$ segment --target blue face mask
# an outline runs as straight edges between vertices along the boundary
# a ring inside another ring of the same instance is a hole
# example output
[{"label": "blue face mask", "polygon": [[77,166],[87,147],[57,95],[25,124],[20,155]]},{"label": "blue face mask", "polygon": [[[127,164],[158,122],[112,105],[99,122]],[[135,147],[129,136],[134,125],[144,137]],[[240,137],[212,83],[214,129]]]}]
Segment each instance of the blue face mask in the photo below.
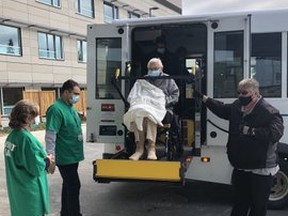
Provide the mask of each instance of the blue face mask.
[{"label": "blue face mask", "polygon": [[69,99],[69,102],[71,105],[77,103],[79,100],[79,95],[73,95],[72,98]]},{"label": "blue face mask", "polygon": [[148,70],[148,76],[154,77],[159,76],[160,76],[161,71],[159,70]]}]

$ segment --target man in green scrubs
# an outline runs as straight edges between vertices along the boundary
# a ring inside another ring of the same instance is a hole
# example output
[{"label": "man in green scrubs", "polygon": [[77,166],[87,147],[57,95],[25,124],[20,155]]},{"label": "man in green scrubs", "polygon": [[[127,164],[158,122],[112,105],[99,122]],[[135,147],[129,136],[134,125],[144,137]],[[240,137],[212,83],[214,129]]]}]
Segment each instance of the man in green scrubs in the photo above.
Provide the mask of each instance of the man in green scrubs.
[{"label": "man in green scrubs", "polygon": [[78,83],[70,79],[65,82],[64,83],[61,90],[61,97],[52,105],[48,109],[46,115],[46,133],[45,137],[46,145],[46,150],[48,155],[52,155],[55,157],[55,161],[63,180],[62,188],[61,211],[61,216],[80,216],[80,203],[79,198],[81,185],[78,173],[78,163],[84,159],[83,146],[83,138],[81,126],[81,121],[76,110],[73,108],[73,104],[78,103],[80,92],[80,88]]},{"label": "man in green scrubs", "polygon": [[27,101],[21,99],[12,110],[10,117],[9,125],[12,130],[5,141],[4,152],[6,176],[6,182],[8,191],[11,215],[12,216],[42,216],[49,213],[49,198],[47,178],[47,172],[52,162],[52,158],[48,156],[40,143],[29,131],[29,127],[31,123],[38,114],[38,107]]}]

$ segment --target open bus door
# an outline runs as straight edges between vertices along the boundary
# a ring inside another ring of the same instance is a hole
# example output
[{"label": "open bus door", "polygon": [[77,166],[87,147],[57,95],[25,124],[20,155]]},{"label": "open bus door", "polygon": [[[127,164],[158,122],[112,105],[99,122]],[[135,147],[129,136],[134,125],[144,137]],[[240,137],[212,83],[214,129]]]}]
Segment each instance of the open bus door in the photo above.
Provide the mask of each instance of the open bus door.
[{"label": "open bus door", "polygon": [[[123,149],[125,137],[125,129],[122,123],[125,110],[125,105],[122,100],[120,95],[115,88],[112,82],[116,74],[125,75],[125,63],[127,60],[127,47],[128,45],[126,40],[127,32],[122,28],[117,28],[111,25],[89,25],[87,39],[89,44],[88,49],[87,78],[88,93],[87,110],[87,139],[89,142],[102,143],[110,143],[107,146],[114,150],[116,147],[119,151]],[[122,80],[116,83],[122,92],[124,86]]]}]

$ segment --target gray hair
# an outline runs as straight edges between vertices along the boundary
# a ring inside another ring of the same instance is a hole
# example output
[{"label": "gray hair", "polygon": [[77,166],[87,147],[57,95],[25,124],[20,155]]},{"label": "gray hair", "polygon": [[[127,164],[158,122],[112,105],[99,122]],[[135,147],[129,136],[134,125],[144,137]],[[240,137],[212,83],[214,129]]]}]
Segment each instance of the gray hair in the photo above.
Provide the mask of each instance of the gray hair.
[{"label": "gray hair", "polygon": [[150,68],[151,65],[154,64],[158,66],[159,68],[163,69],[163,65],[161,59],[159,58],[152,58],[152,60],[151,58],[147,64],[147,68]]},{"label": "gray hair", "polygon": [[239,91],[246,90],[251,90],[255,92],[259,93],[259,82],[256,80],[252,78],[248,78],[241,80],[238,85],[238,89]]}]

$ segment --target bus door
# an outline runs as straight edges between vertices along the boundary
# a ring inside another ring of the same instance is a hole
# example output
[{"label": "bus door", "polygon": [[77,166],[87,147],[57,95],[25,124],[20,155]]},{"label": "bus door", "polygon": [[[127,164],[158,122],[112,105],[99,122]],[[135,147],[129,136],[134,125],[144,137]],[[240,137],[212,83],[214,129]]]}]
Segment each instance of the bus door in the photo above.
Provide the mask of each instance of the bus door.
[{"label": "bus door", "polygon": [[117,80],[117,76],[125,76],[125,62],[127,62],[128,55],[127,30],[126,28],[121,28],[111,25],[89,25],[87,33],[88,47],[87,78],[88,93],[87,110],[87,141],[101,143],[111,143],[116,145],[111,145],[114,150],[120,151],[124,147],[125,129],[123,125],[123,115],[125,110],[125,106],[121,96],[125,88],[123,80]]},{"label": "bus door", "polygon": [[[250,19],[249,15],[245,16],[234,16],[214,18],[207,23],[207,84],[206,89],[202,84],[201,89],[204,94],[206,92],[209,97],[228,103],[234,101],[237,96],[237,92],[238,82],[249,74],[249,57]],[[185,177],[189,179],[229,184],[232,168],[228,161],[226,153],[226,146],[228,135],[228,122],[218,117],[204,107],[202,108],[206,110],[206,140],[205,144],[201,146],[201,157],[193,158]]]},{"label": "bus door", "polygon": [[[237,93],[238,82],[245,77],[249,76],[250,60],[249,61],[250,49],[249,45],[250,33],[250,15],[245,16],[240,16],[219,18],[219,20],[211,21],[208,27],[208,60],[208,74],[207,72],[208,79],[207,92],[209,96],[221,100],[226,103],[231,102],[238,96]],[[209,123],[207,125],[207,141],[208,145],[226,146],[228,133],[224,131],[229,128],[228,127],[227,121],[218,118],[209,111],[207,113],[207,119]],[[225,130],[221,130],[220,128],[225,129]],[[220,126],[218,128],[214,126]]]}]

